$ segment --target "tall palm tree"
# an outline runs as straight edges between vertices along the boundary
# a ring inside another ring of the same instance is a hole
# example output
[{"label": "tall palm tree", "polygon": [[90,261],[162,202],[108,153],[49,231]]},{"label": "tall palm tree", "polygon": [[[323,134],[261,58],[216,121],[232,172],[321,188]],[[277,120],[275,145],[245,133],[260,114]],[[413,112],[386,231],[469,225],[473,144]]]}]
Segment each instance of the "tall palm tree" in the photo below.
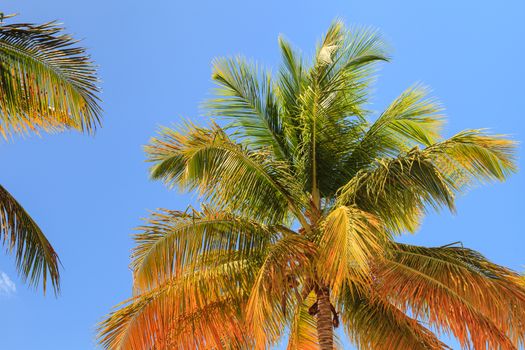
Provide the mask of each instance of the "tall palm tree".
[{"label": "tall palm tree", "polygon": [[346,29],[341,22],[334,22],[318,46],[312,64],[308,65],[286,40],[278,39],[283,61],[276,78],[243,58],[217,59],[213,66],[213,79],[218,85],[216,96],[205,104],[210,115],[226,118],[227,122],[201,127],[188,123],[175,129],[165,128],[146,148],[153,178],[185,190],[198,191],[203,201],[202,208],[182,211],[161,210],[153,214],[135,237],[137,245],[132,254],[133,297],[121,305],[100,324],[99,340],[107,349],[267,349],[288,333],[288,349],[332,349],[338,344],[333,329],[341,324],[350,340],[362,349],[444,349],[448,347],[430,330],[454,334],[464,348],[514,349],[525,341],[525,289],[516,272],[490,262],[478,253],[456,244],[430,248],[397,243],[395,237],[405,232],[415,232],[426,210],[444,207],[454,211],[454,196],[478,182],[503,179],[516,168],[513,161],[514,143],[499,135],[488,135],[482,130],[465,130],[446,140],[439,134],[443,119],[440,106],[421,85],[407,89],[372,122],[366,105],[376,63],[388,60],[380,35],[369,29]]},{"label": "tall palm tree", "polygon": [[[63,33],[63,29],[56,22],[52,22],[38,25],[26,23],[4,24],[4,19],[13,16],[5,16],[0,12],[0,134],[7,140],[14,134],[21,134],[59,131],[73,129],[89,133],[94,131],[99,122],[100,108],[98,104],[96,70],[89,57],[73,38]],[[40,285],[40,280],[45,294],[49,278],[55,292],[59,291],[59,260],[55,251],[39,227],[24,209],[4,187],[0,186],[0,238],[9,253],[14,253],[19,274],[31,285]]]}]

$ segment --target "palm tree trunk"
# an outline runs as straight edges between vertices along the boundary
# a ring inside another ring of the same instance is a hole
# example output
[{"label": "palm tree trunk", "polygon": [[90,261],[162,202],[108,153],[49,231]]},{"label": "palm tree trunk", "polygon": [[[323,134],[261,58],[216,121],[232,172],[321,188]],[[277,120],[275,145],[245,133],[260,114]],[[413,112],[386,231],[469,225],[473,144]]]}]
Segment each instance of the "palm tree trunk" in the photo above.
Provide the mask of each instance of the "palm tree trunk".
[{"label": "palm tree trunk", "polygon": [[329,288],[319,288],[316,293],[317,295],[317,304],[318,308],[317,319],[317,330],[320,350],[334,350],[332,313],[330,300],[329,295]]}]

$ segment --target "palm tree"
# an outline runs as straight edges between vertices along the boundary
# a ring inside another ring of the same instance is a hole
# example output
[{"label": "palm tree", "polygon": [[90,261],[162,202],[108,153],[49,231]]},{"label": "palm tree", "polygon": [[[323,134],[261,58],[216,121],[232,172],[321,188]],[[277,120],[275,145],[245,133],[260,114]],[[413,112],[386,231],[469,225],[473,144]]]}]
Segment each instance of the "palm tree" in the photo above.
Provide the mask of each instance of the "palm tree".
[{"label": "palm tree", "polygon": [[[28,23],[4,24],[3,20],[13,16],[5,16],[0,12],[0,132],[6,141],[15,134],[54,132],[70,129],[88,132],[94,131],[99,122],[100,108],[98,104],[96,70],[90,59],[85,53],[85,49],[75,46],[77,42],[68,35],[62,33],[63,29],[54,22],[37,25]],[[0,238],[9,253],[14,253],[19,274],[31,285],[40,285],[40,280],[45,294],[49,278],[56,294],[59,289],[59,260],[55,251],[39,227],[24,209],[4,187],[0,186]]]},{"label": "palm tree", "polygon": [[333,349],[338,342],[332,329],[342,324],[350,340],[362,349],[444,349],[448,347],[430,330],[454,334],[464,348],[514,349],[525,341],[525,290],[517,273],[489,261],[478,253],[457,244],[430,248],[397,243],[395,237],[405,232],[415,232],[426,210],[444,208],[454,209],[454,196],[480,181],[501,180],[515,170],[513,141],[478,130],[466,130],[444,140],[439,132],[443,121],[439,104],[419,85],[407,89],[371,123],[366,104],[376,63],[388,60],[380,35],[371,29],[346,29],[341,22],[334,22],[318,46],[312,65],[308,65],[286,40],[279,38],[283,63],[275,77],[243,58],[217,59],[213,66],[213,78],[217,85],[216,96],[204,104],[211,115],[225,118],[228,122],[201,127],[188,122],[174,129],[164,128],[146,149],[150,161],[152,178],[201,194],[203,208],[182,211],[158,210],[135,235],[137,245],[132,254],[133,297],[120,305],[99,326],[99,340],[106,349],[263,349],[274,345],[288,332],[288,349]]}]

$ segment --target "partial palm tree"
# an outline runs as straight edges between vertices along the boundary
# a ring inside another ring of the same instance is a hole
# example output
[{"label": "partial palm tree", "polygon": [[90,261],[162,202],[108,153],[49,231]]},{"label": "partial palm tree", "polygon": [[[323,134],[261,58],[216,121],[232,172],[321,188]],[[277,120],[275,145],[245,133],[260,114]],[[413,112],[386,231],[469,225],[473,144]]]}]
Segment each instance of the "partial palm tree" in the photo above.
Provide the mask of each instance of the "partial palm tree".
[{"label": "partial palm tree", "polygon": [[505,179],[515,168],[513,142],[500,135],[490,135],[482,130],[465,130],[445,140],[441,135],[443,117],[440,106],[420,84],[407,89],[376,118],[366,107],[377,62],[389,61],[381,37],[371,29],[349,28],[336,20],[318,45],[312,64],[307,64],[285,39],[279,39],[283,63],[274,77],[254,63],[241,58],[217,59],[213,65],[213,80],[218,84],[214,97],[204,105],[209,113],[226,121],[203,127],[188,122],[176,128],[164,128],[146,149],[150,162],[152,179],[162,180],[169,186],[200,193],[203,207],[181,211],[161,210],[154,213],[135,237],[137,245],[132,254],[133,297],[120,305],[100,325],[99,341],[108,349],[262,349],[272,347],[287,335],[289,349],[333,349],[339,342],[333,330],[341,324],[350,340],[361,349],[447,349],[435,332],[455,335],[463,348],[488,349],[515,349],[525,341],[525,291],[516,272],[490,262],[478,253],[457,244],[430,248],[397,243],[394,239],[402,233],[416,231],[426,211],[444,207],[453,211],[455,195],[480,182]]},{"label": "partial palm tree", "polygon": [[[97,127],[101,110],[98,103],[96,69],[89,57],[71,36],[63,33],[63,29],[55,22],[35,25],[28,23],[5,24],[3,20],[13,16],[5,16],[0,13],[0,133],[7,141],[15,134],[54,132],[72,129],[90,133]],[[36,286],[41,284],[45,294],[49,279],[56,294],[59,289],[59,260],[57,254],[36,223],[16,200],[4,187],[0,186],[0,237],[8,252],[14,254],[19,274],[31,285]]]}]

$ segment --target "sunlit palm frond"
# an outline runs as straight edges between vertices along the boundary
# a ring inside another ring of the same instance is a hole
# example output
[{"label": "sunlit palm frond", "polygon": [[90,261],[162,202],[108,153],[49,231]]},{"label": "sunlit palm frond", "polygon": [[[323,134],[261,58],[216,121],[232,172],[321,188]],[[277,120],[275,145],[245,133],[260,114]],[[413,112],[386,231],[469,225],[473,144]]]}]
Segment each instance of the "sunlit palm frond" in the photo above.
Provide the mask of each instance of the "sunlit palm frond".
[{"label": "sunlit palm frond", "polygon": [[379,216],[393,232],[413,231],[418,227],[420,215],[429,205],[436,209],[444,206],[454,210],[454,184],[449,182],[432,160],[424,151],[415,148],[405,154],[393,159],[380,159],[376,161],[373,169],[366,171],[360,171],[348,184],[341,188],[338,202],[342,204],[354,204],[359,208]]},{"label": "sunlit palm frond", "polygon": [[282,61],[283,61],[279,70],[278,79],[274,86],[275,93],[279,103],[284,135],[291,151],[295,150],[299,143],[299,120],[297,117],[301,112],[302,108],[300,102],[300,97],[304,89],[307,85],[307,71],[302,58],[300,54],[293,49],[290,43],[281,36],[279,39]]},{"label": "sunlit palm frond", "polygon": [[467,186],[471,185],[476,182],[481,182],[493,180],[503,181],[509,175],[517,170],[515,159],[516,142],[508,139],[503,135],[492,135],[488,134],[483,130],[465,130],[455,135],[448,139],[430,146],[425,152],[435,160],[436,164],[441,168],[443,173],[458,183],[458,188],[462,185]]},{"label": "sunlit palm frond", "polygon": [[503,180],[507,175],[516,170],[513,158],[515,143],[499,136],[491,136],[475,130],[462,132],[446,140],[434,144],[421,150],[417,147],[393,159],[378,159],[370,170],[362,170],[345,185],[341,188],[338,200],[342,204],[353,203],[365,210],[379,215],[394,231],[401,232],[405,230],[414,231],[419,223],[419,218],[429,205],[436,209],[445,206],[454,211],[454,202],[455,194],[475,182],[494,179]]},{"label": "sunlit palm frond", "polygon": [[123,303],[103,321],[99,325],[99,341],[108,349],[168,349],[223,348],[224,343],[240,343],[247,342],[249,338],[244,328],[243,311],[247,296],[245,288],[255,276],[257,263],[249,260],[239,260],[186,274],[166,281],[162,284]]},{"label": "sunlit palm frond", "polygon": [[374,77],[374,64],[381,61],[389,61],[386,52],[386,46],[378,32],[374,29],[354,27],[346,28],[341,21],[335,21],[329,28],[317,50],[313,67],[311,73],[313,82],[317,83],[321,93],[321,99],[327,107],[330,102],[334,104],[335,109],[331,110],[341,118],[360,114],[360,105],[366,102],[368,92],[366,89]]},{"label": "sunlit palm frond", "polygon": [[516,344],[525,344],[525,290],[525,286],[521,283],[519,274],[511,270],[493,263],[488,260],[479,253],[473,250],[453,245],[444,247],[430,248],[414,246],[403,244],[398,244],[397,256],[405,265],[412,266],[452,288],[459,294],[470,301],[485,314]]},{"label": "sunlit palm frond", "polygon": [[279,107],[273,89],[273,84],[269,74],[255,64],[240,58],[230,59],[218,59],[214,61],[212,78],[219,86],[215,91],[215,97],[207,101],[205,106],[211,115],[226,117],[232,122],[228,126],[234,129],[237,137],[251,148],[266,148],[271,147],[273,155],[280,160],[286,160],[290,152],[284,133]]},{"label": "sunlit palm frond", "polygon": [[302,235],[290,234],[285,236],[270,247],[263,263],[258,272],[251,289],[246,311],[250,332],[255,341],[257,349],[263,349],[275,343],[283,333],[293,314],[292,312],[297,304],[297,296],[300,292],[301,285],[312,270],[311,262],[316,252],[315,246]]},{"label": "sunlit palm frond", "polygon": [[90,132],[98,126],[101,110],[98,102],[96,68],[83,48],[76,46],[77,41],[67,34],[63,34],[63,28],[54,22],[39,25],[24,23],[6,25],[0,23],[0,132],[5,138],[13,133],[24,133],[30,131],[52,131],[70,128]]},{"label": "sunlit palm frond", "polygon": [[365,292],[362,288],[351,287],[347,284],[338,299],[341,310],[342,321],[345,326],[345,330],[351,341],[361,349],[388,350],[397,349],[428,350],[432,349],[436,350],[449,349],[446,345],[439,340],[432,332],[415,319],[411,318],[387,300],[378,295]]},{"label": "sunlit palm frond", "polygon": [[305,200],[300,190],[301,186],[294,177],[286,163],[273,160],[269,154],[263,151],[253,151],[233,142],[221,128],[215,125],[210,129],[189,126],[182,133],[171,129],[164,129],[159,138],[154,138],[146,149],[150,161],[154,162],[151,172],[153,179],[161,179],[170,184],[178,183],[181,188],[190,190],[197,189],[201,195],[218,207],[226,208],[243,213],[252,218],[270,222],[282,222],[287,220],[292,212],[299,220],[304,220],[300,211]]},{"label": "sunlit palm frond", "polygon": [[365,212],[354,207],[340,206],[332,211],[326,218],[321,227],[321,235],[319,239],[319,260],[318,273],[320,278],[331,287],[333,294],[337,296],[343,286],[354,281],[367,281],[371,278],[370,262],[383,255],[388,248],[390,237],[384,229],[380,220],[372,214]]},{"label": "sunlit palm frond", "polygon": [[525,306],[525,289],[517,283],[520,275],[490,262],[474,251],[458,247],[448,247],[428,248],[405,245],[399,245],[395,255],[378,264],[379,272],[377,278],[379,292],[405,311],[411,313],[414,317],[427,321],[431,326],[454,334],[464,348],[474,347],[476,349],[491,348],[516,349],[523,343],[525,331],[523,321]]},{"label": "sunlit palm frond", "polygon": [[[111,314],[106,323],[100,325],[104,327],[111,328],[113,333],[101,335],[101,341],[107,349],[157,349],[162,350],[175,349],[186,349],[227,348],[224,343],[233,344],[243,344],[245,336],[242,323],[238,318],[238,312],[231,306],[235,306],[235,301],[227,298],[210,302],[200,308],[188,312],[182,315],[176,315],[170,308],[170,300],[161,303],[149,300],[148,295],[143,294],[133,300],[121,310]],[[114,324],[122,319],[128,320],[129,325],[122,325],[120,329]],[[240,348],[238,345],[231,348]],[[104,332],[102,327],[100,332]]]},{"label": "sunlit palm frond", "polygon": [[55,251],[39,227],[25,210],[7,190],[0,186],[0,239],[7,249],[8,253],[14,253],[18,271],[24,279],[28,281],[30,285],[36,286],[41,282],[45,294],[49,281],[57,294],[59,290],[59,260]]},{"label": "sunlit palm frond", "polygon": [[340,123],[351,117],[364,117],[363,104],[367,101],[369,92],[368,87],[374,77],[375,63],[388,60],[384,43],[377,31],[369,28],[346,28],[341,21],[335,21],[330,27],[317,50],[314,64],[310,72],[310,86],[316,93],[318,105],[324,109],[327,121]]},{"label": "sunlit palm frond", "polygon": [[193,210],[185,212],[163,210],[155,213],[147,221],[146,225],[139,228],[142,232],[134,236],[137,245],[133,250],[131,267],[134,275],[134,288],[138,290],[146,290],[162,283],[167,279],[179,276],[186,271],[200,268],[199,263],[211,259],[216,259],[215,254],[228,255],[233,259],[253,257],[257,254],[263,254],[266,247],[278,238],[278,233],[271,228],[227,212],[215,210],[209,207],[205,207],[200,212]]},{"label": "sunlit palm frond", "polygon": [[294,317],[290,327],[290,333],[287,348],[287,350],[318,350],[319,348],[318,338],[316,325],[317,323],[315,317],[310,314],[308,310],[316,301],[316,295],[312,292],[302,301],[297,304],[293,314]]},{"label": "sunlit palm frond", "polygon": [[433,99],[428,97],[428,89],[417,85],[408,89],[392,102],[373,124],[366,130],[353,150],[350,157],[345,162],[350,170],[350,174],[354,175],[358,170],[367,168],[376,158],[388,156],[397,156],[400,152],[407,151],[418,144],[429,146],[436,142],[440,139],[440,134],[443,118],[440,114],[441,106]]}]

